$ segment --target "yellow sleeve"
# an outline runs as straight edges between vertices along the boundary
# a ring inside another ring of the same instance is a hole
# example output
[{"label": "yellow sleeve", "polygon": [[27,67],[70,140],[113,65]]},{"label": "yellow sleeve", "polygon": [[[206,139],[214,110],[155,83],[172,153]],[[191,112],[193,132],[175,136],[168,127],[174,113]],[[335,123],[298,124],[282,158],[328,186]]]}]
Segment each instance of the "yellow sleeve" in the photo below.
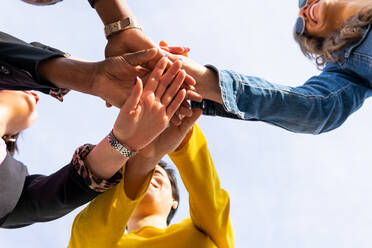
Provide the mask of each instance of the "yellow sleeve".
[{"label": "yellow sleeve", "polygon": [[119,184],[92,200],[90,204],[77,215],[74,221],[69,244],[69,248],[92,248],[113,247],[121,239],[124,234],[127,223],[130,218],[132,213],[138,204],[142,199],[149,185],[152,175],[151,173],[148,177],[140,190],[136,199],[132,200],[126,195],[124,187],[124,177]]},{"label": "yellow sleeve", "polygon": [[221,248],[226,247],[234,247],[234,241],[232,225],[229,215],[230,209],[230,200],[227,192],[221,188],[219,179],[209,152],[205,138],[199,126],[195,124],[192,130],[191,136],[187,144],[181,150],[168,154],[178,169],[185,186],[189,193],[190,214],[194,225],[210,236],[217,246]]}]

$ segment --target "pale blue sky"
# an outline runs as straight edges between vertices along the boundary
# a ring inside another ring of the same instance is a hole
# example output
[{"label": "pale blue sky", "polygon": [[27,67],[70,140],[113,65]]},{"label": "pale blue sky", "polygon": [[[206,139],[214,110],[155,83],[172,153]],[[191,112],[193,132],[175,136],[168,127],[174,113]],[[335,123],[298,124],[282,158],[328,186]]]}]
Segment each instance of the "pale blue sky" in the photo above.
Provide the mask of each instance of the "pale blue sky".
[{"label": "pale blue sky", "polygon": [[[371,104],[368,100],[360,111],[351,116],[343,126],[333,132],[318,136],[294,134],[264,123],[236,121],[218,118],[202,117],[199,122],[204,131],[223,186],[229,192],[231,199],[231,216],[235,231],[236,247],[275,248],[329,247],[346,248],[353,247],[364,248],[371,247],[372,241],[372,195],[370,145],[372,138],[370,113],[372,113]],[[134,1],[128,0],[147,34],[157,42],[163,39],[172,44],[184,45],[191,48],[190,56],[202,64],[212,64],[222,69],[232,69],[242,73],[263,77],[274,82],[293,86],[302,84],[309,76],[320,73],[300,52],[291,35],[292,27],[296,17],[297,1],[257,0],[190,0]],[[28,166],[31,173],[52,173],[69,161],[76,147],[87,142],[96,143],[110,131],[117,113],[115,109],[107,110],[101,100],[75,92],[66,97],[63,105],[48,96],[42,96],[38,107],[39,118],[35,125],[23,134],[18,158]],[[27,41],[39,41],[65,51],[76,57],[92,60],[102,60],[105,43],[102,23],[85,0],[68,0],[51,7],[34,7],[15,0],[1,0],[0,30],[10,33]],[[67,216],[56,221],[14,230],[0,230],[0,247],[67,247],[72,222],[78,210]],[[188,217],[187,193],[182,189],[181,206],[175,221]]]}]

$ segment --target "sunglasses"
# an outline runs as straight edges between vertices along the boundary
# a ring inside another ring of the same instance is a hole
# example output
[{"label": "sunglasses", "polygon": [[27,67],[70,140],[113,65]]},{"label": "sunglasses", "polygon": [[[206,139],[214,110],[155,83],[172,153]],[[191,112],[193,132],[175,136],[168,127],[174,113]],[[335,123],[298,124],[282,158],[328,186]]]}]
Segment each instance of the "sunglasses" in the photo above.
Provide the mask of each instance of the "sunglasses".
[{"label": "sunglasses", "polygon": [[[306,23],[304,18],[300,16],[299,18],[298,16],[295,26],[295,31],[297,35],[303,35],[305,31]],[[303,8],[306,4],[307,4],[308,0],[299,0],[299,9]]]}]

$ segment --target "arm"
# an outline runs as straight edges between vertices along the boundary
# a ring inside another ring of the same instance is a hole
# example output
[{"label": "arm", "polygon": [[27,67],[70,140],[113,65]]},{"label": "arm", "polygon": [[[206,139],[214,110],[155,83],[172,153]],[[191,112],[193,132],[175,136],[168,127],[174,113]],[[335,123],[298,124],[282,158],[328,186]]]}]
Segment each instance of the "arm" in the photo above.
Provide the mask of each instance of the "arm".
[{"label": "arm", "polygon": [[51,90],[58,88],[49,81],[43,79],[39,77],[38,70],[40,64],[45,61],[65,56],[64,53],[56,49],[37,43],[29,44],[5,33],[0,32],[0,89],[25,90],[38,90],[44,93],[49,94]]},{"label": "arm", "polygon": [[[124,176],[122,181],[115,187],[94,199],[86,208],[77,215],[74,221],[71,232],[71,236],[69,244],[69,248],[83,248],[88,247],[92,248],[109,247],[114,247],[124,233],[129,219],[132,213],[145,194],[151,179],[152,173],[148,174],[137,193],[137,197],[131,198],[126,194],[125,187],[128,183],[125,181],[128,164],[124,168]],[[135,164],[131,159],[129,163]]]},{"label": "arm", "polygon": [[[204,114],[219,115],[225,117],[264,121],[283,128],[293,132],[318,134],[324,132],[330,131],[340,126],[350,115],[361,107],[365,99],[371,96],[372,91],[363,86],[365,80],[347,72],[335,64],[328,64],[320,75],[312,77],[303,85],[296,87],[285,86],[269,82],[261,78],[243,75],[234,71],[224,70],[219,70],[212,66],[202,66],[183,56],[184,68],[197,82],[196,88],[203,98],[216,102],[204,101]],[[168,55],[172,59],[178,58],[173,55]]]},{"label": "arm", "polygon": [[88,202],[98,195],[99,193],[91,189],[84,181],[74,168],[73,162],[50,176],[36,175],[26,176],[23,186],[23,189],[17,204],[15,207],[2,221],[1,227],[6,228],[18,228],[38,222],[44,222],[53,220],[62,217],[80,206]]},{"label": "arm", "polygon": [[325,68],[323,72],[318,76],[311,77],[304,85],[296,87],[290,87],[272,83],[260,78],[242,75],[232,71],[228,71],[224,70],[219,72],[219,84],[224,107],[227,111],[236,115],[245,120],[260,120],[283,128],[293,132],[318,134],[332,130],[338,127],[354,112],[360,108],[366,98],[370,96],[372,92],[369,89],[357,84],[359,79],[345,73]]},{"label": "arm", "polygon": [[[108,42],[106,46],[105,53],[106,57],[117,56],[129,52],[134,52],[142,50],[156,47],[156,44],[140,30],[136,29],[131,29],[119,32],[112,35],[108,38]],[[106,25],[127,18],[136,19],[133,13],[130,9],[126,1],[127,0],[94,0],[94,6],[104,25]]]},{"label": "arm", "polygon": [[[76,150],[71,163],[50,176],[36,175],[28,176],[26,167],[21,163],[12,158],[9,154],[0,167],[0,176],[2,179],[1,196],[7,198],[6,204],[10,206],[1,209],[1,226],[7,228],[16,228],[32,224],[36,222],[43,222],[53,220],[63,216],[78,207],[90,201],[101,192],[106,190],[120,181],[121,175],[120,169],[122,165],[123,156],[119,156],[98,146],[94,148],[92,145],[84,145]],[[92,160],[88,165],[88,159],[93,154],[99,154],[112,163],[110,167],[103,163],[99,164]],[[102,177],[98,177],[92,173],[92,168],[99,175],[105,171],[110,178],[106,180]],[[95,153],[91,152],[93,149]]]},{"label": "arm", "polygon": [[68,57],[62,52],[50,47],[37,43],[29,44],[7,34],[0,32],[0,89],[25,90],[38,90],[47,94],[57,95],[53,92],[61,92],[63,88],[70,89],[100,97],[109,103],[120,108],[128,97],[133,86],[136,76],[144,77],[148,76],[149,71],[137,65],[151,61],[158,55],[158,49],[151,49],[121,56],[111,58],[98,62],[90,62],[79,59]]},{"label": "arm", "polygon": [[[139,202],[147,188],[152,175],[153,168],[157,164],[151,159],[143,159],[137,154],[135,157],[129,160],[126,166],[122,182],[118,186],[102,195],[95,200],[77,216],[74,222],[70,243],[70,247],[110,247],[114,245],[122,235],[124,231],[129,218],[135,207]],[[185,97],[185,90],[179,91],[185,77],[185,73],[180,70],[182,64],[179,62],[173,64],[165,74],[163,73],[167,66],[166,59],[162,59],[155,68],[144,88],[144,92],[128,100],[126,104],[128,108],[123,108],[119,115],[120,122],[115,123],[119,137],[128,145],[137,149],[141,149],[148,144],[154,139],[167,127],[172,116]],[[137,145],[143,137],[147,137],[147,144]]]},{"label": "arm", "polygon": [[230,209],[230,200],[227,192],[221,188],[218,176],[208,150],[206,141],[198,125],[194,125],[191,136],[186,145],[177,151],[169,154],[170,157],[178,169],[185,186],[189,193],[190,214],[193,223],[205,233],[213,240],[217,247],[233,247],[234,243],[232,225],[229,215]]}]

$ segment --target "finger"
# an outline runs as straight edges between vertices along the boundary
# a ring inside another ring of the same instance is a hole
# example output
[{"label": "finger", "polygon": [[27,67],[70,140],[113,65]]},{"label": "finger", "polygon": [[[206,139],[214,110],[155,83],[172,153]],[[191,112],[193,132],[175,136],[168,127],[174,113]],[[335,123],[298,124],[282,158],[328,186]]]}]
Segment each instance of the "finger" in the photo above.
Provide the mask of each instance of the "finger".
[{"label": "finger", "polygon": [[155,58],[158,53],[158,49],[156,48],[152,48],[150,49],[144,50],[133,53],[129,53],[122,55],[122,56],[127,63],[133,66],[142,65],[149,62],[150,61]]},{"label": "finger", "polygon": [[161,49],[167,52],[170,52],[169,48],[166,46],[160,46]]},{"label": "finger", "polygon": [[184,90],[180,90],[174,98],[172,102],[169,105],[167,109],[167,116],[171,118],[179,107],[185,98],[186,94],[186,90],[182,89]]},{"label": "finger", "polygon": [[158,84],[166,68],[168,63],[168,59],[164,57],[158,61],[155,67],[151,73],[149,78],[146,83],[145,89],[143,90],[147,91],[150,91],[155,92],[158,86]]},{"label": "finger", "polygon": [[171,123],[176,126],[178,126],[182,124],[182,122],[180,118],[179,118],[177,114],[175,114],[171,119]]},{"label": "finger", "polygon": [[190,108],[191,110],[191,105],[190,104],[186,99],[185,97],[185,99],[182,103],[181,106],[188,108]]},{"label": "finger", "polygon": [[123,107],[123,111],[127,113],[128,113],[133,110],[135,110],[139,102],[143,91],[143,87],[142,80],[138,77],[136,77],[136,81],[134,86],[130,95],[126,101]]},{"label": "finger", "polygon": [[186,72],[183,70],[179,72],[176,77],[168,88],[165,93],[161,98],[161,101],[163,105],[168,106],[179,90],[182,85],[184,80],[186,76]]},{"label": "finger", "polygon": [[196,91],[196,87],[192,85],[186,84],[184,82],[183,88],[185,88],[187,90]]},{"label": "finger", "polygon": [[186,100],[186,97],[185,99],[181,104],[181,105],[178,110],[177,109],[175,116],[176,114],[181,121],[185,116],[186,116],[190,117],[192,114],[191,107],[190,103]]},{"label": "finger", "polygon": [[200,94],[196,92],[191,90],[187,90],[186,99],[189,100],[195,101],[197,102],[201,102],[203,99],[202,95],[200,95]]},{"label": "finger", "polygon": [[164,93],[168,87],[172,82],[172,85],[174,80],[176,76],[176,78],[180,71],[182,66],[182,62],[178,60],[171,66],[161,78],[161,79],[157,88],[155,92],[155,96],[159,99],[161,99]]},{"label": "finger", "polygon": [[183,47],[178,46],[174,46],[172,47],[168,47],[169,52],[173,54],[182,55],[185,53],[186,53],[187,49]]},{"label": "finger", "polygon": [[201,116],[202,112],[202,110],[200,109],[193,109],[193,113],[191,117],[184,118],[182,121],[182,123],[179,127],[181,131],[187,133],[185,132],[189,131],[198,118]]},{"label": "finger", "polygon": [[179,111],[178,113],[179,119],[182,119],[182,115],[183,117],[187,116],[185,117],[190,117],[192,116],[192,112],[191,108],[182,106],[180,106],[178,111]]},{"label": "finger", "polygon": [[192,77],[189,75],[188,74],[186,80],[185,78],[185,83],[189,85],[196,85],[196,80]]},{"label": "finger", "polygon": [[163,40],[159,42],[159,46],[163,46],[168,47],[168,44]]}]

